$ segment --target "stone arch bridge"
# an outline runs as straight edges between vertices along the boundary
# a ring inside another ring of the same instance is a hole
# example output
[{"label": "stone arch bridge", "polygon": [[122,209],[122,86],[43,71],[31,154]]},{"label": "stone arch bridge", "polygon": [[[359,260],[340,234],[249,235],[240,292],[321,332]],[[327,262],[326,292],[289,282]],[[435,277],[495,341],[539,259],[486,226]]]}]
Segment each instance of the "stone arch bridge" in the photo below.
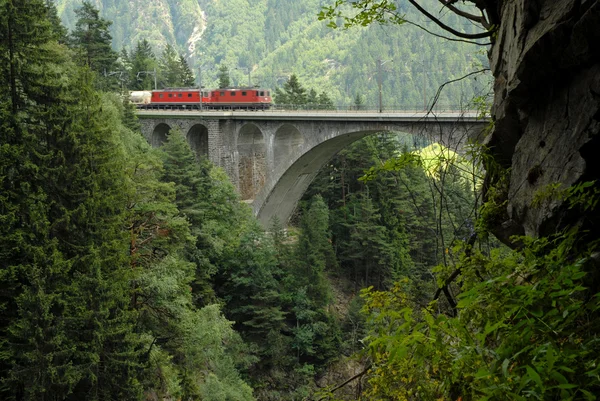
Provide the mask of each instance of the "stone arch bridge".
[{"label": "stone arch bridge", "polygon": [[288,220],[302,195],[321,167],[339,151],[353,142],[367,135],[385,131],[401,132],[413,135],[422,135],[435,142],[439,142],[454,149],[460,149],[470,138],[479,139],[488,121],[478,119],[474,113],[394,113],[315,111],[287,112],[279,111],[211,111],[201,112],[160,110],[138,112],[143,134],[152,145],[158,147],[163,143],[169,130],[177,128],[185,137],[198,157],[205,156],[216,165],[224,169],[245,201],[251,203],[255,214],[264,227],[276,215],[284,224]]}]

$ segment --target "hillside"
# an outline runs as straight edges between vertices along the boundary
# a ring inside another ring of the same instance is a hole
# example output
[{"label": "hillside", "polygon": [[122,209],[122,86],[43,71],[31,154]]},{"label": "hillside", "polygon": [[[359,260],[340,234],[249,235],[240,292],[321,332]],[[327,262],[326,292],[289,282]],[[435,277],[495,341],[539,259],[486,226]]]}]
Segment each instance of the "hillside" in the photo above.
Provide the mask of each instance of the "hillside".
[{"label": "hillside", "polygon": [[[291,73],[296,73],[305,87],[327,91],[338,105],[351,105],[358,94],[367,106],[376,107],[378,100],[378,80],[381,75],[384,108],[399,108],[421,109],[430,102],[441,84],[481,68],[487,61],[479,46],[437,38],[409,25],[400,29],[383,26],[346,30],[329,28],[325,21],[319,21],[317,16],[325,2],[318,0],[297,1],[289,0],[160,0],[149,2],[138,0],[119,2],[112,0],[92,0],[93,4],[100,9],[103,17],[112,21],[113,48],[120,50],[123,46],[130,49],[139,39],[148,39],[158,55],[166,43],[172,44],[190,60],[196,71],[201,64],[203,73],[202,81],[205,86],[215,85],[218,65],[227,64],[234,84],[243,86],[248,83],[270,87],[281,86]],[[446,108],[456,108],[467,103],[476,95],[487,92],[487,80],[479,75],[479,80],[469,79],[447,86],[440,97],[439,104]],[[72,28],[75,22],[74,11],[82,0],[56,0],[59,12],[66,26]],[[401,9],[411,21],[434,28],[409,8]],[[380,76],[377,67],[378,58],[384,62]],[[452,20],[455,26],[473,29]]]}]

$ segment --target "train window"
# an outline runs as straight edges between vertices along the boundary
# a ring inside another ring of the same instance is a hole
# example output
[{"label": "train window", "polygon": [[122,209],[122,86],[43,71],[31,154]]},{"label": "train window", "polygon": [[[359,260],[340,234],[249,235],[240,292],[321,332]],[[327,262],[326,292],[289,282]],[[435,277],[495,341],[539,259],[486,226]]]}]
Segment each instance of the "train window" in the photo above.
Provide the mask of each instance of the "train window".
[{"label": "train window", "polygon": [[234,91],[232,91],[230,92],[231,96],[235,96],[236,94],[236,92]]},{"label": "train window", "polygon": [[242,96],[246,96],[247,94],[247,92],[243,91],[242,92]]},{"label": "train window", "polygon": [[179,92],[178,97],[182,97],[182,93],[180,93]]},{"label": "train window", "polygon": [[260,91],[260,96],[265,96],[265,95],[264,91]]},{"label": "train window", "polygon": [[192,93],[189,93],[187,94],[189,99],[190,98],[192,97]]},{"label": "train window", "polygon": [[270,96],[270,91],[267,91],[267,96]]},{"label": "train window", "polygon": [[224,96],[225,94],[224,90],[223,92],[222,90],[220,93],[220,96]]},{"label": "train window", "polygon": [[163,98],[163,94],[161,92],[159,95],[159,98]]},{"label": "train window", "polygon": [[170,93],[168,94],[169,98],[173,97],[173,95],[174,94]]}]

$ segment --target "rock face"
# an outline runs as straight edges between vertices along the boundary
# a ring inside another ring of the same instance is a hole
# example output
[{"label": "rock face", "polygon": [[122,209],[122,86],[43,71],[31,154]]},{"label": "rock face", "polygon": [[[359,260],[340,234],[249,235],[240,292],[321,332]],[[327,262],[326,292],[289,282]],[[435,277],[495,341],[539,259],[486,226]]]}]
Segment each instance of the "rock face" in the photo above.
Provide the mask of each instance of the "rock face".
[{"label": "rock face", "polygon": [[[90,0],[93,6],[99,10],[101,17],[113,22],[110,29],[113,40],[113,48],[119,50],[125,47],[130,50],[134,48],[138,40],[147,39],[155,50],[163,51],[166,42],[178,48],[188,50],[187,56],[194,55],[196,44],[200,39],[205,28],[205,18],[197,0],[130,0],[126,1],[110,0]],[[77,20],[75,9],[79,8],[83,0],[54,0],[63,22],[69,29],[73,29]]]},{"label": "rock face", "polygon": [[[551,234],[568,224],[579,224],[593,231],[595,239],[600,236],[598,213],[584,216],[574,208],[570,210],[562,200],[551,197],[533,203],[535,197],[551,184],[560,183],[563,189],[581,182],[599,179],[600,121],[600,0],[506,0],[500,7],[501,28],[490,53],[491,68],[495,79],[495,97],[492,112],[495,122],[495,128],[486,140],[495,161],[502,167],[511,170],[505,194],[506,210],[492,229],[503,242],[510,244],[509,236],[517,234],[540,236]],[[494,185],[493,173],[488,173],[488,180]]]}]

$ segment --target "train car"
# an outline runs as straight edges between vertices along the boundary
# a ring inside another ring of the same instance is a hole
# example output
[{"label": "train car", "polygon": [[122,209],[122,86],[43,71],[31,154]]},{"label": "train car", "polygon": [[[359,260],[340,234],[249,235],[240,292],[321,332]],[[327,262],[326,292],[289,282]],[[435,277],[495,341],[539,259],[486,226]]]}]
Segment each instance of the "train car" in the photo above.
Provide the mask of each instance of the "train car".
[{"label": "train car", "polygon": [[270,108],[272,102],[270,90],[262,88],[223,88],[210,91],[209,101],[207,106],[210,108],[221,109],[266,109]]},{"label": "train car", "polygon": [[202,103],[209,103],[209,91],[202,91],[202,94],[198,89],[192,88],[172,88],[174,89],[153,90],[150,103],[151,104],[145,108],[162,109],[172,108],[189,109],[199,109],[201,101],[200,96],[202,95]]},{"label": "train car", "polygon": [[149,91],[140,91],[130,92],[130,101],[141,109],[212,109],[235,109],[262,110],[270,108],[272,102],[270,90],[261,88],[228,88],[199,91],[197,88],[172,88],[168,89]]},{"label": "train car", "polygon": [[129,94],[129,101],[139,107],[143,107],[145,105],[149,105],[151,102],[152,97],[152,93],[149,91],[131,91]]}]

